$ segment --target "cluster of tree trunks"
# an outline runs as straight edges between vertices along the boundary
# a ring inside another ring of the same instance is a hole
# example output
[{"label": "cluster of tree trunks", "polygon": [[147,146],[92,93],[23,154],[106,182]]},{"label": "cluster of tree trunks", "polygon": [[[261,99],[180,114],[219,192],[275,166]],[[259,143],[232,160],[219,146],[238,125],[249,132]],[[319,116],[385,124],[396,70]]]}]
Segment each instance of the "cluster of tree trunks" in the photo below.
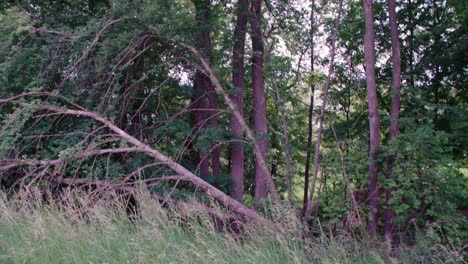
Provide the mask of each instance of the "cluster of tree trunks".
[{"label": "cluster of tree trunks", "polygon": [[[390,140],[394,140],[400,133],[399,128],[400,102],[401,72],[401,64],[400,45],[395,0],[388,0],[388,6],[389,22],[391,34],[392,54],[392,78],[391,89],[392,97],[391,101],[390,124],[390,134],[389,136]],[[392,188],[388,188],[385,192],[386,200],[386,206],[384,214],[385,229],[384,231],[387,239],[393,242],[394,238],[395,229],[393,205],[392,205],[391,200],[393,196],[392,192],[396,189]],[[394,164],[394,157],[390,157],[387,162],[386,178],[390,180],[393,179],[392,171]]]},{"label": "cluster of tree trunks", "polygon": [[[247,22],[250,22],[250,34],[252,41],[252,74],[253,108],[255,141],[258,149],[255,153],[256,157],[255,164],[255,194],[256,206],[261,207],[267,197],[268,189],[273,190],[273,182],[270,174],[266,168],[266,162],[268,154],[268,129],[266,113],[266,104],[264,70],[264,44],[262,26],[262,0],[256,0],[240,0],[237,5],[237,17],[234,35],[234,44],[232,60],[233,64],[232,82],[235,90],[232,100],[239,115],[243,117],[244,99],[243,101],[245,72],[244,62],[246,31],[247,33]],[[199,30],[197,34],[197,50],[209,66],[211,45],[210,30],[210,0],[194,0],[196,11],[196,18]],[[233,198],[239,201],[243,201],[244,183],[244,151],[241,143],[234,142],[231,147],[231,160],[232,194]],[[204,109],[206,105],[204,96],[208,93],[208,106],[210,110],[216,110],[216,90],[213,83],[203,70],[198,69],[195,76],[194,85],[196,96],[194,100],[194,106],[198,109]],[[244,127],[234,114],[231,119],[232,134],[235,140],[239,141],[243,139],[243,133]],[[208,117],[211,126],[216,127],[218,123],[216,116],[210,117],[202,110],[196,110],[196,124],[202,127]],[[212,176],[220,175],[219,149],[215,148],[211,153],[212,161]],[[210,175],[207,154],[200,150],[200,162],[199,166],[201,175]]]},{"label": "cluster of tree trunks", "polygon": [[[210,111],[206,111],[206,109],[213,110],[217,110],[216,93],[208,76],[199,69],[196,69],[194,84],[195,95],[193,99],[193,105],[196,109],[195,113],[196,127],[195,131],[201,131],[204,127],[208,118],[210,126],[217,127],[218,123],[217,115]],[[195,0],[194,2],[196,10],[196,18],[198,29],[196,41],[196,46],[202,55],[208,62],[211,61],[211,39],[210,32],[211,25],[210,16],[211,4],[209,0]],[[199,171],[202,176],[206,176],[210,175],[209,164],[209,155],[211,155],[212,175],[219,175],[221,171],[221,167],[219,153],[219,149],[215,147],[209,154],[204,150],[199,151]]]},{"label": "cluster of tree trunks", "polygon": [[[253,210],[243,205],[244,193],[244,151],[243,142],[245,137],[253,144],[255,157],[255,186],[254,197],[256,207],[262,208],[269,192],[273,201],[279,201],[279,197],[267,163],[269,147],[266,105],[264,60],[265,52],[262,25],[262,0],[238,0],[232,52],[232,82],[234,90],[231,96],[224,90],[212,69],[211,46],[211,0],[193,0],[197,27],[195,47],[182,43],[178,43],[197,56],[198,62],[193,82],[194,92],[192,103],[195,118],[193,126],[196,133],[203,130],[208,124],[213,128],[218,127],[217,109],[217,100],[220,95],[232,113],[231,120],[231,127],[233,138],[230,148],[230,169],[232,180],[231,197],[219,190],[219,182],[215,181],[214,186],[142,141],[142,135],[137,131],[133,137],[123,129],[96,113],[85,109],[75,104],[71,104],[77,109],[69,109],[48,105],[36,105],[36,110],[45,110],[55,114],[87,117],[103,125],[121,139],[129,143],[133,147],[114,149],[103,149],[95,151],[85,151],[74,156],[75,159],[109,153],[117,153],[142,152],[171,168],[177,175],[165,177],[162,179],[189,181],[220,203],[228,207],[245,218],[266,224],[266,220]],[[365,26],[364,51],[369,123],[369,151],[370,163],[368,167],[368,192],[369,210],[367,226],[371,238],[377,234],[377,226],[379,206],[379,195],[378,176],[382,170],[379,166],[379,155],[380,135],[375,64],[375,35],[372,0],[363,0]],[[320,150],[323,124],[326,113],[327,96],[332,81],[336,44],[344,1],[340,0],[336,18],[332,34],[327,78],[322,97],[315,150],[312,179],[309,185],[310,176],[312,148],[314,97],[315,87],[311,82],[308,122],[307,150],[304,177],[304,190],[303,211],[305,221],[311,218],[315,190],[320,166]],[[389,140],[394,140],[399,134],[398,122],[400,109],[401,58],[395,0],[388,0],[388,10],[392,49],[392,63],[393,67],[391,89],[392,96],[391,103]],[[250,33],[252,48],[251,66],[252,73],[253,119],[254,131],[251,130],[244,118],[245,62],[246,33]],[[220,152],[215,142],[211,142],[211,151],[199,150],[197,156],[199,176],[216,176],[221,174]],[[46,169],[67,162],[64,158],[46,161],[34,160],[0,160],[0,171],[5,171],[19,166],[32,165]],[[391,204],[393,189],[388,187],[385,191],[386,206],[383,214],[385,226],[384,230],[386,238],[392,241],[395,233],[393,208]],[[283,131],[286,139],[288,186],[288,196],[291,200],[291,159],[289,151],[286,121],[282,110]],[[311,72],[314,72],[314,34],[315,30],[314,17],[314,0],[312,0],[310,41],[311,45],[310,50]],[[12,102],[20,103],[20,97],[35,96],[57,97],[57,95],[45,93],[30,93],[20,95],[7,99],[1,99],[0,104]],[[390,157],[386,162],[385,177],[389,180],[393,179],[394,158]],[[141,78],[144,68],[144,60],[139,58],[134,76],[135,81]],[[99,34],[107,27],[124,19],[122,18],[110,22],[102,28]],[[279,103],[281,103],[278,87],[275,88]],[[337,147],[341,151],[335,131],[333,130],[337,143]],[[357,205],[354,201],[352,210],[356,210]],[[138,129],[138,117],[134,126]],[[98,35],[92,43],[97,41]],[[342,163],[345,176],[346,172]]]},{"label": "cluster of tree trunks", "polygon": [[[365,31],[364,48],[366,79],[369,111],[370,141],[370,149],[369,154],[371,161],[369,168],[368,192],[369,208],[368,224],[367,228],[370,236],[373,237],[377,234],[377,227],[379,204],[379,195],[378,178],[380,170],[378,160],[380,140],[380,135],[378,111],[375,63],[375,34],[373,12],[373,4],[372,0],[363,0],[363,4],[365,23]],[[390,118],[390,140],[392,140],[399,134],[398,123],[400,108],[401,63],[399,38],[396,11],[396,5],[394,0],[388,0],[388,10],[392,49],[392,77],[391,90],[392,96]],[[394,230],[394,217],[393,208],[391,202],[393,188],[385,189],[386,206],[384,214],[385,230],[384,230],[386,238],[393,242]],[[386,179],[392,179],[393,158],[391,156],[387,161],[387,168],[385,173]]]}]

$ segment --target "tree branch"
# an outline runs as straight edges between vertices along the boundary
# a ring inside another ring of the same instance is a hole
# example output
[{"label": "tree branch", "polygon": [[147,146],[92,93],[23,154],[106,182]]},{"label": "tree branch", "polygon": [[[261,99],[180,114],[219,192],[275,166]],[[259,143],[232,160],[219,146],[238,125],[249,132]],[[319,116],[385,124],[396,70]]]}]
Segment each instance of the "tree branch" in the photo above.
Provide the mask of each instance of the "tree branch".
[{"label": "tree branch", "polygon": [[[35,110],[47,110],[66,115],[78,116],[82,116],[90,118],[102,124],[112,131],[125,141],[134,146],[134,148],[129,148],[111,149],[81,153],[80,157],[99,154],[110,153],[136,151],[141,152],[165,164],[179,175],[178,179],[183,179],[190,182],[196,186],[206,194],[245,218],[258,223],[267,224],[267,221],[253,210],[245,206],[241,203],[233,199],[218,189],[211,185],[168,157],[125,132],[108,120],[102,117],[97,113],[90,111],[69,109],[48,105],[35,105]],[[24,160],[15,162],[2,166],[1,169],[5,170],[24,165],[34,165],[47,166],[62,163],[62,159],[47,161]]]}]

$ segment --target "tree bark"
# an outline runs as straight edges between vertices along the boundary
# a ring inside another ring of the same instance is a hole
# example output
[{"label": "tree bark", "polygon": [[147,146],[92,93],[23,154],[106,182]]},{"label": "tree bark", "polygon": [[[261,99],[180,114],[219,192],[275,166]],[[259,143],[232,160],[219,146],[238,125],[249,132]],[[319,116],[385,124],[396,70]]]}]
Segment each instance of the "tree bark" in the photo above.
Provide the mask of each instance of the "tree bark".
[{"label": "tree bark", "polygon": [[[210,62],[212,61],[211,54],[211,38],[210,34],[211,30],[211,24],[210,15],[211,11],[210,4],[210,0],[205,0],[204,3],[206,12],[203,15],[203,20],[205,25],[203,31],[203,42],[204,46],[205,56]],[[215,186],[219,187],[220,184],[217,176],[221,175],[220,151],[218,147],[216,147],[216,142],[211,142],[212,149],[214,148],[211,152],[212,174],[215,178]],[[218,109],[217,104],[217,95],[215,89],[208,76],[204,75],[208,91],[208,104],[210,111]],[[218,115],[212,115],[209,120],[209,123],[212,128],[218,128]]]},{"label": "tree bark", "polygon": [[364,55],[365,59],[366,82],[368,99],[370,135],[370,149],[369,154],[371,162],[368,168],[368,196],[369,204],[368,227],[368,232],[371,237],[376,236],[377,225],[377,221],[379,202],[378,177],[378,151],[380,139],[379,132],[379,126],[378,107],[376,85],[375,62],[375,35],[373,13],[373,4],[372,0],[363,0],[363,4],[365,23]]},{"label": "tree bark", "polygon": [[408,0],[408,7],[407,5],[408,13],[408,26],[410,31],[409,38],[409,58],[410,78],[410,84],[411,88],[415,89],[414,74],[414,61],[413,63],[414,57],[414,33],[413,18],[412,1]]},{"label": "tree bark", "polygon": [[[390,25],[392,49],[392,79],[391,90],[392,96],[390,118],[390,142],[392,142],[400,133],[398,125],[400,112],[400,99],[401,77],[401,62],[400,47],[395,0],[388,0],[389,25]],[[384,213],[384,220],[385,224],[384,231],[386,238],[393,243],[394,232],[395,234],[395,228],[393,206],[391,202],[393,195],[394,188],[389,188],[385,190],[386,200],[386,207]],[[394,157],[390,156],[387,161],[387,169],[386,178],[390,180],[394,178],[393,175]]]},{"label": "tree bark", "polygon": [[[262,154],[262,149],[257,139],[240,112],[238,110],[235,104],[226,91],[225,91],[216,75],[209,64],[196,48],[193,47],[182,42],[178,42],[178,45],[187,49],[196,56],[199,60],[201,64],[193,64],[196,68],[205,72],[210,79],[212,84],[213,84],[216,92],[222,95],[222,97],[230,110],[231,110],[233,115],[242,127],[246,134],[247,138],[251,140],[254,146],[254,149],[256,160],[263,172],[266,176],[267,187],[271,195],[272,201],[276,202],[276,203],[280,201],[280,199],[273,180],[270,173],[265,155]],[[159,32],[159,29],[155,27],[148,27],[156,32]]]},{"label": "tree bark", "polygon": [[333,72],[336,46],[336,41],[338,37],[338,31],[341,18],[342,8],[343,4],[343,0],[340,0],[338,12],[336,22],[335,20],[334,30],[332,34],[331,44],[330,59],[328,69],[328,73],[325,86],[324,91],[321,108],[321,113],[319,119],[319,128],[317,132],[317,141],[315,150],[314,163],[314,168],[311,186],[310,187],[309,195],[304,216],[304,220],[306,221],[310,218],[313,202],[313,197],[315,188],[316,180],[318,176],[319,166],[319,162],[321,139],[322,135],[323,125],[326,109],[326,105],[328,93],[329,89],[331,85],[331,80]]},{"label": "tree bark", "polygon": [[[314,95],[315,91],[315,84],[311,82],[310,89],[311,94],[310,99],[308,115],[308,128],[307,149],[306,160],[304,176],[304,188],[303,209],[303,213],[305,214],[308,198],[308,193],[310,173],[311,156],[312,152],[311,150],[312,146],[313,126],[312,122],[313,122]],[[314,53],[314,29],[315,25],[314,20],[314,12],[315,0],[312,0],[311,13],[310,19],[311,23],[310,37],[311,41],[311,58],[310,56],[311,64],[311,72],[313,75],[315,62]]]},{"label": "tree bark", "polygon": [[[237,10],[237,19],[234,34],[233,59],[233,68],[232,79],[234,90],[233,101],[239,113],[243,116],[244,90],[245,69],[244,65],[245,43],[246,36],[247,16],[249,5],[249,0],[239,0]],[[231,166],[232,188],[232,197],[238,201],[243,203],[244,187],[244,146],[238,143],[234,143],[231,147]],[[239,120],[232,114],[231,121],[231,128],[234,139],[243,139],[243,129]]]},{"label": "tree bark", "polygon": [[[261,10],[262,0],[252,0],[251,7],[251,17],[250,21],[251,25],[251,33],[253,55],[252,56],[252,72],[253,104],[254,125],[255,131],[255,136],[261,151],[260,156],[261,154],[266,162],[268,155],[268,137],[266,111],[266,102],[264,82],[264,46],[261,25],[262,10]],[[259,163],[259,158],[256,156],[255,165],[255,193],[254,195],[256,206],[261,207],[264,205],[263,200],[267,198],[267,176]]]},{"label": "tree bark", "polygon": [[[210,0],[194,0],[196,16],[196,20],[198,28],[196,43],[197,48],[203,56],[209,61],[209,55],[211,46],[210,29]],[[207,102],[206,93],[210,94],[210,98],[211,100],[210,82],[206,75],[197,68],[194,82],[195,96],[193,100],[195,100],[194,107],[198,109],[205,109],[207,106]],[[205,176],[209,176],[209,161],[206,151],[200,149],[199,154],[199,163],[200,175]],[[206,111],[198,110],[195,113],[196,127],[195,131],[200,131],[203,129],[207,115]],[[212,103],[210,99],[210,109]],[[213,122],[210,118],[210,124]],[[218,120],[213,121],[215,124]]]}]

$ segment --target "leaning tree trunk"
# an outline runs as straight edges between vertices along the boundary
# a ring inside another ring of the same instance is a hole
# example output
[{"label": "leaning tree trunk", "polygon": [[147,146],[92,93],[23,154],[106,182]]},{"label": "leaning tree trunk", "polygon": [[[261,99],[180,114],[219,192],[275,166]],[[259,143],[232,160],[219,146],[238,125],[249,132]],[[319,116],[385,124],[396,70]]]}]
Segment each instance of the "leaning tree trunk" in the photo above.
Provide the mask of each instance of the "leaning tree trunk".
[{"label": "leaning tree trunk", "polygon": [[370,135],[370,151],[369,153],[371,162],[368,168],[368,196],[369,204],[368,227],[368,232],[371,237],[375,236],[377,227],[377,221],[379,202],[378,177],[378,151],[380,139],[379,132],[379,128],[378,107],[376,85],[375,62],[375,35],[373,15],[373,4],[372,0],[363,0],[365,24],[364,54],[365,60],[366,82],[368,99]]},{"label": "leaning tree trunk", "polygon": [[[244,55],[246,34],[247,16],[249,5],[249,0],[239,0],[237,10],[237,19],[234,33],[233,62],[233,67],[232,80],[235,91],[234,90],[233,100],[240,114],[243,115],[244,87],[245,70],[244,65]],[[232,197],[242,203],[244,192],[244,153],[243,144],[234,142],[232,145],[231,150],[231,166],[232,188]],[[233,115],[231,118],[231,127],[233,136],[235,140],[243,140],[243,128],[238,119]]]},{"label": "leaning tree trunk", "polygon": [[[303,212],[305,213],[307,205],[308,198],[308,194],[310,171],[311,158],[312,150],[311,152],[312,144],[313,126],[312,122],[313,114],[314,102],[315,84],[311,82],[310,87],[310,93],[311,91],[310,99],[308,115],[308,128],[307,149],[306,160],[304,176],[304,189],[303,208]],[[314,26],[315,28],[314,21],[314,12],[315,0],[312,0],[311,15],[310,19],[311,21],[311,25],[310,36],[311,46],[310,50],[311,52],[311,72],[313,75],[315,62],[314,53]]]},{"label": "leaning tree trunk", "polygon": [[256,162],[263,171],[264,175],[266,175],[265,180],[273,202],[278,203],[280,200],[279,195],[276,189],[275,184],[271,175],[269,171],[267,163],[264,155],[262,155],[262,149],[254,133],[247,124],[245,120],[238,110],[235,104],[230,97],[227,92],[222,86],[219,80],[213,71],[211,67],[207,62],[201,55],[198,50],[191,46],[183,43],[178,44],[186,48],[192,52],[199,60],[201,64],[197,66],[202,68],[208,75],[214,87],[218,94],[221,94],[224,101],[232,112],[232,115],[237,119],[239,123],[242,127],[245,132],[246,136],[253,144]]},{"label": "leaning tree trunk", "polygon": [[[34,111],[48,111],[58,115],[64,115],[76,117],[86,117],[90,118],[106,127],[116,137],[127,143],[132,147],[112,149],[104,149],[82,152],[66,159],[59,158],[54,160],[34,160],[30,159],[18,160],[0,160],[0,173],[17,167],[29,165],[34,166],[40,166],[40,168],[48,168],[63,164],[74,159],[78,160],[87,157],[112,153],[122,153],[137,152],[144,153],[155,160],[173,170],[177,174],[172,176],[164,176],[159,179],[188,181],[195,185],[198,189],[214,199],[221,204],[224,205],[248,220],[263,224],[272,228],[272,224],[268,222],[254,211],[228,196],[221,191],[194,174],[178,163],[174,161],[157,150],[137,139],[118,127],[110,121],[100,116],[98,113],[89,111],[75,104],[70,103],[81,110],[75,110],[49,105],[34,105]],[[54,94],[44,93],[31,93],[29,94],[23,94],[5,99],[0,99],[0,105],[4,103],[13,102],[20,98],[30,96],[43,96],[63,98]]]},{"label": "leaning tree trunk", "polygon": [[[391,86],[392,96],[390,118],[390,141],[392,142],[400,133],[398,126],[400,111],[400,99],[401,77],[401,65],[400,48],[395,0],[389,0],[388,4],[389,22],[391,34],[392,52],[392,82]],[[385,190],[386,200],[386,207],[384,213],[384,218],[385,226],[384,230],[386,238],[392,242],[393,240],[395,229],[393,206],[391,202],[393,195],[394,188],[389,188]],[[386,178],[390,180],[394,178],[393,175],[394,157],[390,156],[387,162],[387,167]]]},{"label": "leaning tree trunk", "polygon": [[[264,61],[264,48],[261,24],[261,10],[262,0],[252,0],[251,11],[251,34],[253,55],[252,58],[252,72],[253,102],[253,109],[255,133],[256,138],[261,151],[260,155],[263,155],[263,158],[266,162],[268,155],[268,137],[266,111],[266,102],[264,82],[264,71],[263,67]],[[256,157],[255,164],[255,192],[254,196],[257,206],[263,206],[263,200],[267,198],[267,176],[265,172],[262,168],[258,157]]]}]

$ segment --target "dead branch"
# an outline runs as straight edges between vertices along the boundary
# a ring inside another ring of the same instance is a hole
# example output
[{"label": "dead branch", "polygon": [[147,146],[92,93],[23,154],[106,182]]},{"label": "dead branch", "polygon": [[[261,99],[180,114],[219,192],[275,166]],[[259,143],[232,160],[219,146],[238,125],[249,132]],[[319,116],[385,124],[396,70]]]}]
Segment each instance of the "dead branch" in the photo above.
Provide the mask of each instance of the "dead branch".
[{"label": "dead branch", "polygon": [[[206,194],[243,217],[252,221],[259,223],[267,223],[267,221],[253,210],[245,206],[241,203],[233,199],[218,189],[211,185],[165,155],[130,135],[118,127],[108,120],[102,117],[97,113],[91,111],[79,110],[75,110],[49,105],[34,105],[35,110],[48,110],[59,114],[90,118],[102,124],[121,138],[133,146],[133,148],[127,148],[100,150],[82,153],[80,156],[89,156],[93,154],[97,154],[121,152],[141,152],[163,163],[174,171],[179,175],[181,175],[176,178],[190,182]],[[18,160],[9,162],[4,160],[4,164],[0,169],[7,170],[16,167],[26,165],[48,166],[63,163],[62,159],[49,161],[31,160]]]},{"label": "dead branch", "polygon": [[108,21],[106,21],[102,28],[97,32],[94,38],[82,55],[73,65],[67,72],[66,77],[67,79],[68,77],[68,76],[76,67],[83,59],[85,59],[93,47],[97,42],[106,29],[112,25],[123,20],[125,20],[129,18],[127,17],[121,17],[116,19],[112,19]]},{"label": "dead branch", "polygon": [[[185,213],[188,210],[193,210],[206,213],[214,219],[215,228],[219,231],[222,227],[222,223],[228,224],[232,226],[234,232],[239,231],[237,229],[241,228],[244,221],[249,219],[243,219],[231,212],[225,212],[217,208],[213,208],[206,204],[197,202],[189,202],[178,201],[171,198],[169,194],[164,196],[154,193],[150,194],[151,199],[156,200],[162,208],[169,204]],[[117,195],[134,195],[138,192],[136,186],[147,184],[145,181],[137,182],[132,187],[101,180],[95,180],[91,181],[83,179],[73,179],[65,178],[49,177],[45,180],[48,180],[58,184],[73,187],[89,187],[97,191],[93,191],[93,196],[97,194],[99,198],[106,194],[115,195],[119,192]],[[172,176],[166,176],[170,179],[177,179],[177,175]]]}]

